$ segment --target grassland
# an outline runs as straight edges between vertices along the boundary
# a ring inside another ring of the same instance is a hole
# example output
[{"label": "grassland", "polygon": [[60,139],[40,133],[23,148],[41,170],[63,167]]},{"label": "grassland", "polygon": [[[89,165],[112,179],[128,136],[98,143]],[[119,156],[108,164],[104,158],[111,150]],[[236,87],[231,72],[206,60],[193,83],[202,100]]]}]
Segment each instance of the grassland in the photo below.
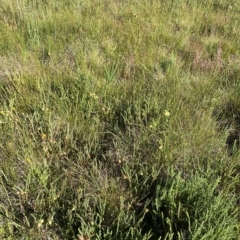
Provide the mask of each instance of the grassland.
[{"label": "grassland", "polygon": [[240,129],[240,19],[240,5],[238,0],[160,0],[101,0],[71,0],[32,0],[0,1],[0,200],[0,239],[67,239],[90,240],[96,239],[123,240],[181,240],[224,240],[240,239],[240,215],[239,211],[240,191],[239,133]]}]

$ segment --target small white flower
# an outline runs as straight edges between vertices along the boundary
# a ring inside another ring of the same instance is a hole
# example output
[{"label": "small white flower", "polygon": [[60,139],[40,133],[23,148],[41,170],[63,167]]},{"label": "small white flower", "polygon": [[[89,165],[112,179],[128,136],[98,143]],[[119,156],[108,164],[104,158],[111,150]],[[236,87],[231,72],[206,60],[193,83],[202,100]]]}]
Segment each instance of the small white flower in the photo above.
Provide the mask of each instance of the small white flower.
[{"label": "small white flower", "polygon": [[43,223],[44,223],[44,220],[42,219],[41,218],[38,222],[38,228],[41,228]]},{"label": "small white flower", "polygon": [[98,99],[98,97],[95,93],[90,93],[90,98],[91,96],[94,100]]},{"label": "small white flower", "polygon": [[165,116],[168,117],[170,116],[170,112],[167,110],[165,110],[164,113]]}]

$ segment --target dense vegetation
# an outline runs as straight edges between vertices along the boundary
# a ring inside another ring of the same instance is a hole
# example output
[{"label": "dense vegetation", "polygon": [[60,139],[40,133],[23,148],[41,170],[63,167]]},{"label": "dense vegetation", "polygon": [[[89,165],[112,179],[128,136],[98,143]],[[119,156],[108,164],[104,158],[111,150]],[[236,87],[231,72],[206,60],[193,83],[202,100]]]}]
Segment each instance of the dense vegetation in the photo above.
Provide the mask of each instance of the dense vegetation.
[{"label": "dense vegetation", "polygon": [[0,2],[0,167],[0,239],[66,239],[91,240],[95,239],[138,240],[176,239],[203,240],[225,240],[240,239],[240,215],[239,210],[240,196],[240,166],[238,149],[240,126],[240,7],[239,0],[134,0],[130,1],[118,0],[30,0],[5,0]]}]

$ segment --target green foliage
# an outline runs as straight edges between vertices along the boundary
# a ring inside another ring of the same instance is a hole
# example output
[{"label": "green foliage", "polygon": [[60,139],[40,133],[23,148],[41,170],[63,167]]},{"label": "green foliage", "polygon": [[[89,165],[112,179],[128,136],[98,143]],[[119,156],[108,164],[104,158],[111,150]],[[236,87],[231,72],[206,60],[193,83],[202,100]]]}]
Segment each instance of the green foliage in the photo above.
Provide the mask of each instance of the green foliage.
[{"label": "green foliage", "polygon": [[1,50],[0,69],[0,239],[76,239],[81,240],[98,239],[135,240],[176,239],[238,239],[240,235],[239,214],[240,189],[239,168],[240,117],[239,106],[239,50],[239,1],[198,1],[194,0],[152,1],[97,0],[85,1],[44,1],[13,1],[8,0],[0,2],[0,46]]}]

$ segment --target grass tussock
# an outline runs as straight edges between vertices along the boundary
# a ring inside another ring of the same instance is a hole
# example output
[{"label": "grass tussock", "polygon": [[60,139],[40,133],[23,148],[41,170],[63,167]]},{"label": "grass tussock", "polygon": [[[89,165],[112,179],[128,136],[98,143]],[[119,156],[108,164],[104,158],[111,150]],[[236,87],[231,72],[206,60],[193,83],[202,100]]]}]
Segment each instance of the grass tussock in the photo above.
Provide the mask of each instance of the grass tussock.
[{"label": "grass tussock", "polygon": [[240,84],[239,11],[238,1],[215,0],[205,1],[188,0],[158,1],[117,1],[113,0],[99,1],[95,0],[87,1],[44,1],[13,1],[8,0],[0,2],[0,130],[0,239],[76,239],[80,240],[105,239],[143,239],[147,240],[166,239],[202,239],[239,239],[240,234],[239,215],[240,188],[239,169],[239,149],[240,123],[239,102]]}]

